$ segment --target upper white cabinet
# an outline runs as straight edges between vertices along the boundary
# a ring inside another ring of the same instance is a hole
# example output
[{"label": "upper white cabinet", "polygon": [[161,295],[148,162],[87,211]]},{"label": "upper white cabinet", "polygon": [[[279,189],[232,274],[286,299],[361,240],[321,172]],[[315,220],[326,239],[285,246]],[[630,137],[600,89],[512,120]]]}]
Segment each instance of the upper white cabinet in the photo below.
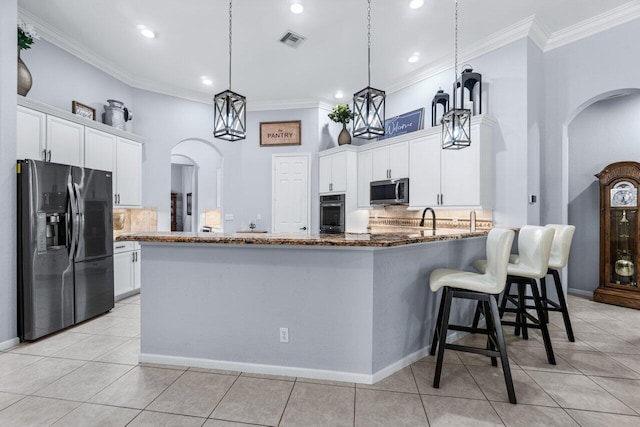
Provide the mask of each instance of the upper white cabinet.
[{"label": "upper white cabinet", "polygon": [[111,171],[115,170],[114,169],[116,144],[117,136],[90,128],[85,128],[85,167],[98,170]]},{"label": "upper white cabinet", "polygon": [[27,159],[46,160],[46,114],[41,112],[20,106],[17,107],[17,159]]},{"label": "upper white cabinet", "polygon": [[410,206],[415,207],[477,208],[492,209],[494,198],[493,159],[491,149],[492,131],[494,120],[485,116],[479,116],[472,121],[471,130],[471,146],[458,150],[441,150],[441,136],[438,130],[410,141]]},{"label": "upper white cabinet", "polygon": [[439,206],[441,190],[440,163],[441,147],[439,134],[434,134],[410,141],[410,163],[409,186],[409,198],[411,206]]},{"label": "upper white cabinet", "polygon": [[408,141],[404,141],[380,147],[372,150],[373,180],[374,181],[396,178],[405,178],[409,176],[409,145]]},{"label": "upper white cabinet", "polygon": [[113,172],[114,206],[131,207],[141,206],[142,192],[141,176],[142,166],[142,138],[95,121],[88,120],[36,101],[18,96],[17,113],[17,159],[33,159]]},{"label": "upper white cabinet", "polygon": [[116,158],[114,178],[114,187],[115,203],[119,206],[140,206],[142,202],[141,179],[142,147],[139,143],[118,137],[116,145]]},{"label": "upper white cabinet", "polygon": [[319,193],[325,193],[346,192],[347,188],[347,152],[340,152],[333,154],[319,157]]},{"label": "upper white cabinet", "polygon": [[358,208],[370,208],[370,182],[373,181],[373,150],[366,150],[358,153],[358,164],[357,168],[358,172],[357,186]]},{"label": "upper white cabinet", "polygon": [[51,162],[71,165],[80,167],[84,166],[84,126],[67,120],[50,115],[47,115],[47,127],[46,138],[47,152],[48,156],[47,160]]}]

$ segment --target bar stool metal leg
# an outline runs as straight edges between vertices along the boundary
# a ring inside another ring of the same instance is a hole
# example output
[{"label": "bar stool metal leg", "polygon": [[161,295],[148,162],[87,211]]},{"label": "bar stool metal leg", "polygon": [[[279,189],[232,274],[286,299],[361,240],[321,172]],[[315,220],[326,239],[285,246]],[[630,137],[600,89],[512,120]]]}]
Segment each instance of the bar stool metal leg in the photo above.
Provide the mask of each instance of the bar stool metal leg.
[{"label": "bar stool metal leg", "polygon": [[551,342],[546,322],[544,320],[544,314],[543,309],[538,290],[536,280],[532,278],[530,283],[532,288],[533,298],[537,313],[539,325],[542,333],[545,348],[549,364],[555,365],[556,364]]},{"label": "bar stool metal leg", "polygon": [[435,328],[431,346],[430,349],[430,355],[433,356],[436,354],[437,346],[438,346],[440,329],[442,322],[443,311],[446,300],[447,289],[446,286],[443,290],[442,294]]},{"label": "bar stool metal leg", "polygon": [[440,328],[439,334],[438,353],[436,363],[436,367],[433,385],[434,388],[439,388],[439,384],[441,375],[444,353],[446,345],[446,340],[452,297],[453,292],[448,291],[443,295],[443,299],[446,299],[444,304]]},{"label": "bar stool metal leg", "polygon": [[562,288],[561,281],[558,270],[553,269],[551,272],[553,277],[556,290],[558,297],[559,306],[562,313],[566,331],[568,338],[570,342],[575,342],[575,340],[570,320],[567,306],[565,297]]},{"label": "bar stool metal leg", "polygon": [[512,404],[516,404],[517,402],[507,354],[506,349],[506,344],[504,338],[503,331],[500,322],[500,318],[497,303],[493,298],[489,298],[490,311],[491,315],[487,314],[487,317],[491,316],[493,325],[495,325],[494,331],[496,336],[497,346],[500,352],[500,357],[509,399]]}]

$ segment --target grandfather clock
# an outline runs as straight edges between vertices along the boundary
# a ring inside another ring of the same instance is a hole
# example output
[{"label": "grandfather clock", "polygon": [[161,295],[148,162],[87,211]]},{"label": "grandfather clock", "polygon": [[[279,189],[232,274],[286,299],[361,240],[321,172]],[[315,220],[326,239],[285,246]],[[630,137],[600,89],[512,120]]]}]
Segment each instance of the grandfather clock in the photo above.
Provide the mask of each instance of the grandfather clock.
[{"label": "grandfather clock", "polygon": [[640,232],[638,218],[638,188],[640,184],[640,163],[634,162],[617,162],[607,166],[596,176],[600,183],[600,283],[594,294],[595,301],[640,309],[640,290],[638,286],[638,267],[640,266],[639,245]]}]

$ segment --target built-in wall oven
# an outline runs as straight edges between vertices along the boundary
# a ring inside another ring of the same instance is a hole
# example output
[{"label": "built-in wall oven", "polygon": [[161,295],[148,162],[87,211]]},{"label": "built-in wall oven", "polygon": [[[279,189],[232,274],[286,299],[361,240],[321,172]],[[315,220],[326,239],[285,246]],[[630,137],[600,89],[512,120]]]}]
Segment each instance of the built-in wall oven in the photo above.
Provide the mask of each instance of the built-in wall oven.
[{"label": "built-in wall oven", "polygon": [[345,232],[345,194],[339,194],[335,195],[320,196],[320,233],[332,233],[337,234]]}]

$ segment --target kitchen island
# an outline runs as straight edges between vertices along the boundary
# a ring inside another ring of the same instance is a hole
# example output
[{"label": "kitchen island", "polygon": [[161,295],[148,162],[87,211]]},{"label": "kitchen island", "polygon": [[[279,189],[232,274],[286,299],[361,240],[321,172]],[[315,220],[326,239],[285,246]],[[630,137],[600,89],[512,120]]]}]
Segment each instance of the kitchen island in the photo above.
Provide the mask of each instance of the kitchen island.
[{"label": "kitchen island", "polygon": [[[474,259],[484,257],[487,231],[440,230],[434,234],[430,231],[387,234],[306,235],[188,233],[144,233],[124,235],[117,239],[139,241],[142,246],[141,362],[157,363],[356,382],[368,384],[374,383],[427,355],[436,319],[439,297],[428,289],[428,276],[433,269],[441,267],[466,269]],[[451,317],[456,321],[470,320],[474,308],[468,302],[457,301]]]}]

